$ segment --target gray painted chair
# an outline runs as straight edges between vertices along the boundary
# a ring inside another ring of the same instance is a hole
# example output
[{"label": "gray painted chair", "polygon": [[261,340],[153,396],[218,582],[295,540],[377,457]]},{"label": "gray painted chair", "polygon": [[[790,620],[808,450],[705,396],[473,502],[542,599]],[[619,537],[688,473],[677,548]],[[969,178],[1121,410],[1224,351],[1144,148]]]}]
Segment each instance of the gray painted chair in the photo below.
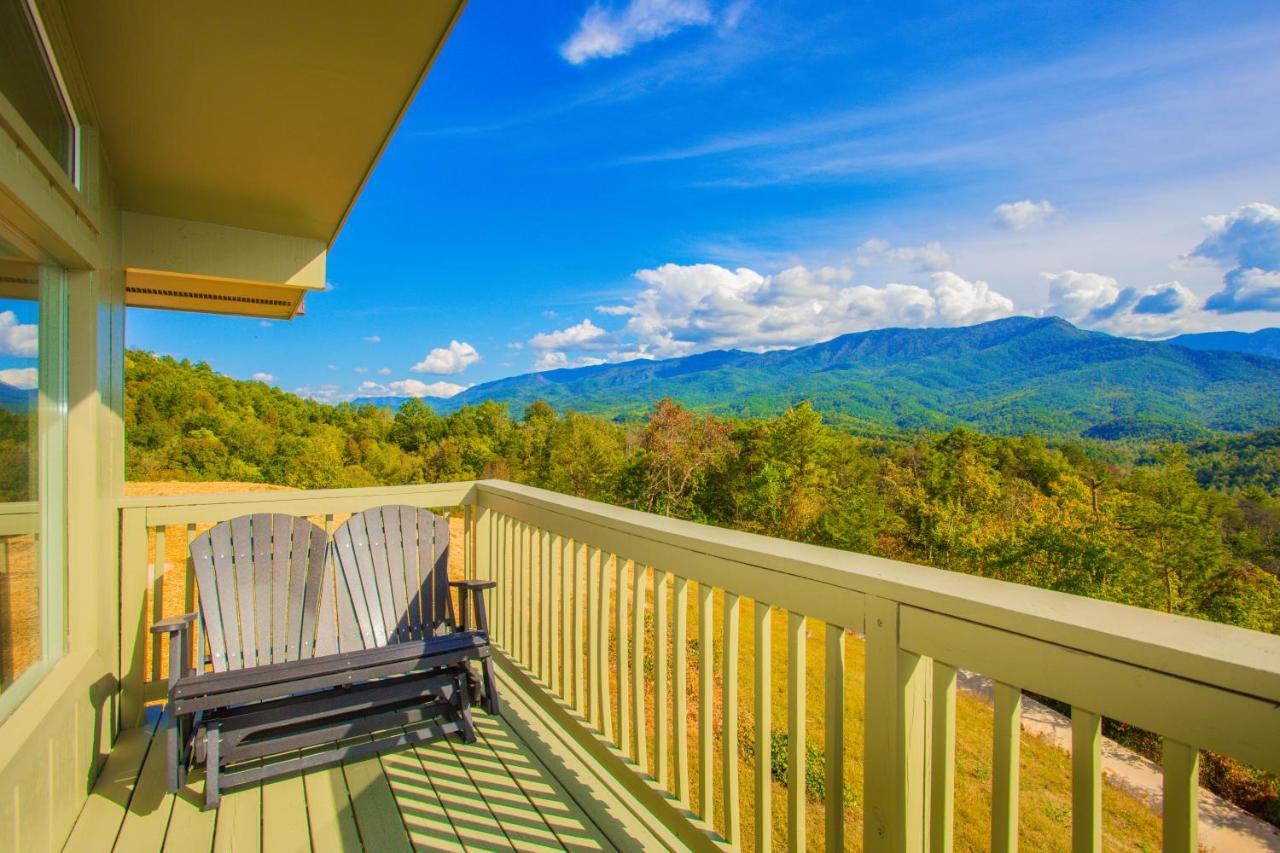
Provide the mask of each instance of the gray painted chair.
[{"label": "gray painted chair", "polygon": [[[385,506],[354,514],[328,539],[324,531],[304,518],[275,514],[246,515],[216,525],[191,543],[210,669],[192,667],[191,631],[195,613],[156,622],[151,631],[170,636],[169,712],[166,716],[170,790],[180,788],[192,763],[206,767],[206,807],[217,807],[222,789],[451,734],[469,742],[476,738],[470,715],[473,699],[479,698],[491,714],[498,710],[483,595],[493,582],[447,580],[449,529],[447,520],[411,506]],[[459,587],[461,620],[455,618],[450,587]]]}]

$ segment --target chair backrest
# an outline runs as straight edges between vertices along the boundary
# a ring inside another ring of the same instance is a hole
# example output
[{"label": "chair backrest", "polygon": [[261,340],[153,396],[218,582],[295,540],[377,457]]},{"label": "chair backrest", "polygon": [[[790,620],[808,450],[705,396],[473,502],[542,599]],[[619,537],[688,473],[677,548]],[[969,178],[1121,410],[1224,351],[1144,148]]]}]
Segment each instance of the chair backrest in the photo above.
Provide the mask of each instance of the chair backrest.
[{"label": "chair backrest", "polygon": [[448,577],[449,521],[424,509],[403,505],[387,505],[354,514],[333,533],[333,544],[337,593],[337,618],[340,649],[380,647],[390,643],[433,636],[452,626],[452,609],[449,596]]},{"label": "chair backrest", "polygon": [[190,548],[199,590],[201,616],[215,672],[313,657],[318,619],[327,568],[327,537],[324,530],[306,519],[280,514],[253,514],[221,522],[192,541]]}]

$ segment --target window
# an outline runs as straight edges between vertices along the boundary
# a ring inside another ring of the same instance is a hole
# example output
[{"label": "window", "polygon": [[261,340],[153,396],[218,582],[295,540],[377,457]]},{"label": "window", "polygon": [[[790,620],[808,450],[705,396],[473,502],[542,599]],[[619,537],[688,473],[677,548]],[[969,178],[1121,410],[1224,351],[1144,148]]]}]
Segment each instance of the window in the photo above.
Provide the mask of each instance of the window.
[{"label": "window", "polygon": [[19,701],[48,667],[63,653],[65,642],[65,528],[66,286],[63,271],[0,257],[0,719]]},{"label": "window", "polygon": [[26,0],[0,0],[0,90],[71,179],[76,183],[77,125],[56,68],[50,60],[42,28]]}]

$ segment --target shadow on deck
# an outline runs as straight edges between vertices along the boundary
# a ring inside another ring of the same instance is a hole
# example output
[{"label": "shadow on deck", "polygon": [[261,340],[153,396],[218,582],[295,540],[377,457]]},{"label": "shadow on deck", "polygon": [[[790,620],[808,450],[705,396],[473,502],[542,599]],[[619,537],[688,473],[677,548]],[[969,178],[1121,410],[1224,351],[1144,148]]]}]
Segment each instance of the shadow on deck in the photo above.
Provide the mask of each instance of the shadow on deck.
[{"label": "shadow on deck", "polygon": [[556,745],[543,720],[510,680],[502,679],[507,707],[499,718],[476,714],[479,742],[468,745],[451,738],[276,779],[228,792],[217,811],[202,811],[203,783],[199,772],[174,796],[164,790],[165,745],[158,733],[159,709],[148,716],[148,725],[121,733],[65,847],[68,851],[251,850],[429,850],[518,849],[571,850],[652,849],[669,846],[634,822],[620,819],[617,797],[597,784],[599,773]]}]

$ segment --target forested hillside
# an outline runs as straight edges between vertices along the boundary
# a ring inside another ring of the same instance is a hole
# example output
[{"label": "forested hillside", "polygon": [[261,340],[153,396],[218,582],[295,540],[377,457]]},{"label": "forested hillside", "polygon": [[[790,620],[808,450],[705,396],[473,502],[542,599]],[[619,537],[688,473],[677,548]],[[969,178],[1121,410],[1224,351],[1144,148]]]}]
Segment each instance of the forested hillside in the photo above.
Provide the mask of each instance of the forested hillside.
[{"label": "forested hillside", "polygon": [[1047,443],[1038,437],[993,437],[964,429],[874,439],[857,438],[830,426],[805,402],[775,418],[725,420],[663,401],[642,421],[623,424],[535,403],[515,416],[491,402],[441,415],[415,399],[393,414],[372,406],[324,406],[255,382],[234,381],[207,368],[135,351],[128,353],[127,433],[129,478],[257,481],[316,488],[500,477],[618,504],[743,529],[1280,632],[1280,430],[1188,444]]}]

